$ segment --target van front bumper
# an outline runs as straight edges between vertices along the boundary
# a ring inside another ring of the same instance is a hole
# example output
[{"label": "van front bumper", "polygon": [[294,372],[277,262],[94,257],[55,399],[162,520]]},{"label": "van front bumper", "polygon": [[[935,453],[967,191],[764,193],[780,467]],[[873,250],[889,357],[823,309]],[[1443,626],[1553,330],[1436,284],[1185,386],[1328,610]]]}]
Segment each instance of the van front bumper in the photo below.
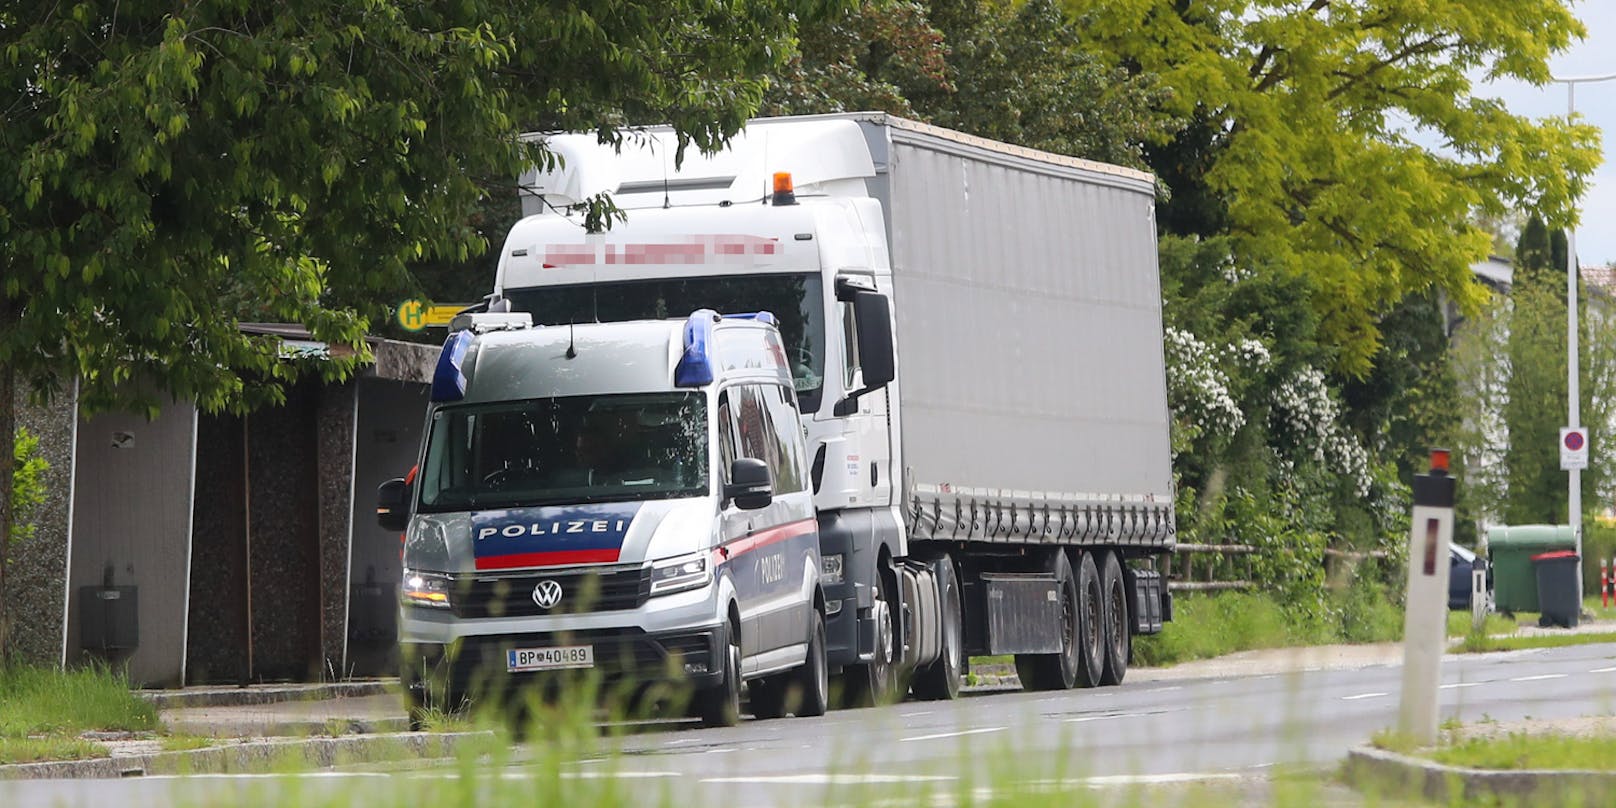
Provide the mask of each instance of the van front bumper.
[{"label": "van front bumper", "polygon": [[[631,691],[660,683],[700,690],[722,682],[722,625],[704,629],[654,633],[635,628],[600,629],[544,633],[463,636],[449,643],[405,643],[401,650],[401,671],[403,682],[417,703],[425,703],[429,686],[456,703],[461,697],[498,699],[529,688],[595,685],[603,695]],[[592,668],[518,672],[508,671],[508,654],[511,650],[582,645],[592,646],[594,661]]]}]

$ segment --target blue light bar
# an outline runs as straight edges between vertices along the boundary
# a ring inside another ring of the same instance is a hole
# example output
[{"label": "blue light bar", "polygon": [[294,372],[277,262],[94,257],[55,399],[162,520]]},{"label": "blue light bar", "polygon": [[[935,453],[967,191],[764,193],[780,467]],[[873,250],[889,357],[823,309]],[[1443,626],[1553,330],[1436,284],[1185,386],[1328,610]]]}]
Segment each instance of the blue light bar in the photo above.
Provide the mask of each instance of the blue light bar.
[{"label": "blue light bar", "polygon": [[461,366],[473,337],[472,331],[459,331],[449,336],[444,345],[434,373],[430,398],[434,402],[458,401],[464,398],[467,381]]},{"label": "blue light bar", "polygon": [[717,313],[709,309],[701,309],[692,313],[687,320],[684,330],[684,352],[675,369],[674,380],[676,387],[700,387],[711,383],[714,377],[709,350],[713,323],[721,318]]},{"label": "blue light bar", "polygon": [[772,313],[765,311],[737,314],[724,314],[722,319],[751,320],[770,325],[778,325],[777,319]]}]

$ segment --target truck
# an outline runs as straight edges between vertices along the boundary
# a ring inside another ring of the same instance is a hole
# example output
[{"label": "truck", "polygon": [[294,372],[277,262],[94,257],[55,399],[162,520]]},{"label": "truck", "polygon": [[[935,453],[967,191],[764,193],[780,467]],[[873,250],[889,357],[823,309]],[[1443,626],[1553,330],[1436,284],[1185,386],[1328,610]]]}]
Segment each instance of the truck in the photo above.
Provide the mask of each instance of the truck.
[{"label": "truck", "polygon": [[[697,308],[774,312],[800,407],[820,546],[829,664],[848,703],[867,704],[904,697],[954,698],[971,655],[1011,655],[1024,688],[1053,689],[1118,684],[1128,671],[1133,636],[1159,632],[1173,605],[1156,561],[1174,549],[1175,516],[1152,176],[1140,171],[1026,149],[879,113],[755,119],[716,154],[684,154],[673,130],[650,127],[613,146],[590,134],[539,134],[557,159],[521,177],[523,216],[505,237],[487,310],[527,313],[548,326],[634,320]],[[623,216],[602,232],[589,232],[582,209],[600,193],[609,194]]]},{"label": "truck", "polygon": [[469,698],[501,703],[544,687],[572,698],[563,683],[636,699],[664,681],[679,686],[707,725],[732,725],[739,717],[743,681],[757,716],[822,715],[828,707],[827,606],[807,454],[783,338],[769,313],[724,316],[702,308],[682,319],[538,327],[523,313],[479,313],[457,316],[435,368],[417,474],[384,483],[378,492],[378,520],[385,529],[405,531],[400,611],[401,676],[415,722],[427,708],[454,710]]}]

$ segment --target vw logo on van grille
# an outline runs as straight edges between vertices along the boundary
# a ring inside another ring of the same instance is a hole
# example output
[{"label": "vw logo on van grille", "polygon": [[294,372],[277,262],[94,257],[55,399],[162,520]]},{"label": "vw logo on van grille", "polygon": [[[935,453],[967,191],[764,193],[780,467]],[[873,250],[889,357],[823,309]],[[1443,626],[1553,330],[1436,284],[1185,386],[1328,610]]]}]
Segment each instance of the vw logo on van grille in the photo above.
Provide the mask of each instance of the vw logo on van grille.
[{"label": "vw logo on van grille", "polygon": [[534,588],[531,596],[534,603],[541,608],[550,609],[554,607],[561,601],[563,593],[562,586],[556,580],[546,579],[540,581]]}]

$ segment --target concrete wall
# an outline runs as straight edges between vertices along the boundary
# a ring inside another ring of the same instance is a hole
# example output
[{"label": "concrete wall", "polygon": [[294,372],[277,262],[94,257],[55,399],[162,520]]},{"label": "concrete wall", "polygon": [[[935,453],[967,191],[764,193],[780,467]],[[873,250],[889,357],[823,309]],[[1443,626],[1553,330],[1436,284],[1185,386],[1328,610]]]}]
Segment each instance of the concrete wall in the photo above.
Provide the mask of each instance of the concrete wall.
[{"label": "concrete wall", "polygon": [[127,657],[130,680],[141,685],[172,686],[183,681],[191,536],[192,497],[197,415],[195,407],[169,402],[155,421],[124,413],[108,413],[80,420],[77,445],[68,620],[68,663],[101,658],[94,650],[81,648],[80,627],[85,616],[80,588],[101,585],[110,572],[113,585],[138,587],[139,644]]},{"label": "concrete wall", "polygon": [[77,425],[75,387],[56,394],[42,406],[30,406],[25,393],[19,390],[16,400],[18,423],[40,439],[40,453],[49,465],[44,478],[47,497],[33,515],[34,535],[29,541],[15,543],[8,569],[6,614],[12,625],[9,647],[0,650],[31,664],[51,667],[62,663],[65,651],[65,611],[70,537],[74,447]]},{"label": "concrete wall", "polygon": [[355,466],[349,594],[347,670],[350,675],[367,676],[397,673],[397,588],[401,575],[398,534],[380,529],[375,520],[375,491],[383,481],[404,475],[417,459],[429,389],[424,384],[364,378],[358,385],[358,432],[355,445]]}]

